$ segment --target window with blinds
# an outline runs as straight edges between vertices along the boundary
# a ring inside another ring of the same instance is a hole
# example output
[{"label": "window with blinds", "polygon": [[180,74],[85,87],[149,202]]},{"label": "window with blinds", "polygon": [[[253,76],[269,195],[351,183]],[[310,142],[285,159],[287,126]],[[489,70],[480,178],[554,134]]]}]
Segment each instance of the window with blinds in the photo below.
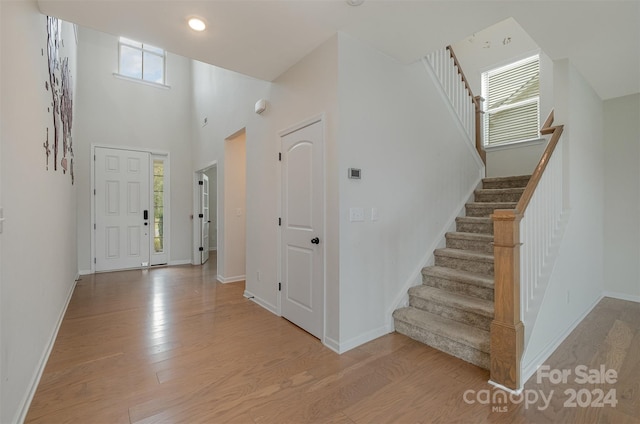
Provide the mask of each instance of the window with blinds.
[{"label": "window with blinds", "polygon": [[485,100],[484,129],[484,135],[485,145],[489,146],[530,140],[539,138],[539,56],[537,55],[482,74],[482,89]]}]

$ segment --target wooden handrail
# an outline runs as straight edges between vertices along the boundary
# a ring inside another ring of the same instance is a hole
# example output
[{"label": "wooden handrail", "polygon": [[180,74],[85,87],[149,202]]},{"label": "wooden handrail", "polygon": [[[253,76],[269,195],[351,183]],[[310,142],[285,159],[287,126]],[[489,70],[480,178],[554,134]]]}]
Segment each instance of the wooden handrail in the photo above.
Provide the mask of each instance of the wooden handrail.
[{"label": "wooden handrail", "polygon": [[552,134],[551,138],[523,193],[515,209],[523,215],[538,185],[543,173],[546,168],[559,140],[559,139],[563,132],[563,125],[556,126],[552,126],[554,118],[554,112],[552,110],[540,131],[541,134]]},{"label": "wooden handrail", "polygon": [[554,109],[553,111],[552,109],[547,118],[543,124],[540,130],[540,133],[544,135],[550,133],[552,129],[552,125],[554,121]]},{"label": "wooden handrail", "polygon": [[524,350],[524,326],[520,317],[520,222],[556,147],[563,130],[563,125],[553,126],[554,116],[552,111],[540,130],[541,134],[553,134],[515,209],[509,210],[495,210],[492,216],[494,228],[494,316],[490,330],[490,377],[493,382],[514,390],[521,389],[523,384],[520,369],[521,360]]},{"label": "wooden handrail", "polygon": [[475,107],[475,141],[476,149],[483,163],[486,165],[486,152],[485,152],[482,140],[481,123],[482,115],[484,112],[482,109],[482,102],[484,99],[480,96],[474,96],[472,90],[468,81],[457,58],[451,45],[449,45],[445,48],[449,51],[450,56],[453,60],[458,73],[461,77],[467,91]]},{"label": "wooden handrail", "polygon": [[445,48],[449,51],[451,57],[453,60],[455,65],[470,96],[476,107],[476,110],[480,109],[479,103],[473,93],[467,79],[457,58],[455,54],[451,45],[449,45]]}]

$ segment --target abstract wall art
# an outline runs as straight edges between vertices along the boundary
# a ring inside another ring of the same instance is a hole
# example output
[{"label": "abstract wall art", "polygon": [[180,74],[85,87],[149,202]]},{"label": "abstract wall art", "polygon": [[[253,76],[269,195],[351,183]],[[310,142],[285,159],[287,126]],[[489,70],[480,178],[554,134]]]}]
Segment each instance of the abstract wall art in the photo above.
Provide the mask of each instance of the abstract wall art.
[{"label": "abstract wall art", "polygon": [[[59,164],[64,174],[69,172],[72,184],[74,184],[72,127],[73,121],[73,87],[69,61],[69,57],[63,57],[61,48],[65,46],[61,33],[62,22],[58,18],[47,17],[47,51],[48,79],[44,84],[45,90],[50,92],[51,102],[47,110],[52,116],[52,128],[46,127],[46,138],[43,144],[46,157],[46,167],[48,171],[51,155],[53,155],[53,170],[57,172]],[[44,55],[44,50],[40,53]]]}]

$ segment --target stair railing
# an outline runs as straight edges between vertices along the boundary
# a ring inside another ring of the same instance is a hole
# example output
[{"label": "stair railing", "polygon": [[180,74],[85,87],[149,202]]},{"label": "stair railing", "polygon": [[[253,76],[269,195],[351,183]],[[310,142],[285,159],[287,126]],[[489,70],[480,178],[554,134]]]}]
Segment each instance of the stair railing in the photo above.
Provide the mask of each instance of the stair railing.
[{"label": "stair railing", "polygon": [[475,144],[475,147],[483,163],[486,164],[486,154],[483,147],[482,136],[482,102],[485,100],[480,96],[474,96],[469,84],[451,46],[436,51],[426,56],[424,61],[429,67],[439,81],[444,92],[450,101],[451,105],[470,141]]},{"label": "stair railing", "polygon": [[563,125],[553,126],[553,110],[540,130],[540,134],[552,136],[515,209],[511,210],[495,210],[492,216],[494,225],[494,265],[495,283],[494,290],[495,306],[494,319],[491,325],[491,356],[490,377],[492,382],[513,390],[519,390],[524,383],[521,379],[521,361],[525,346],[538,313],[561,238],[561,225],[565,209],[565,180],[563,172],[562,148],[557,149],[563,129]]}]

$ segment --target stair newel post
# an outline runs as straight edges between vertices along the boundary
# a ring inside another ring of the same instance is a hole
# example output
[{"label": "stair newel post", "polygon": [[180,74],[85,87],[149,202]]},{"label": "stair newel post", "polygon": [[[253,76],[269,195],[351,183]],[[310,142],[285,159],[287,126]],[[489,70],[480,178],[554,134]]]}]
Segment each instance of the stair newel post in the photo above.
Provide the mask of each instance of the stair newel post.
[{"label": "stair newel post", "polygon": [[490,333],[490,377],[491,381],[516,391],[521,388],[521,380],[520,367],[524,344],[524,328],[520,315],[520,222],[522,218],[522,214],[516,210],[495,210],[492,216],[494,227],[494,252],[495,262],[494,266],[495,282],[494,290],[495,306],[494,319],[491,324]]},{"label": "stair newel post", "polygon": [[484,149],[483,140],[483,113],[484,115],[483,106],[484,98],[480,96],[475,96],[473,100],[475,105],[475,140],[476,148],[484,164],[486,165],[486,153]]}]

